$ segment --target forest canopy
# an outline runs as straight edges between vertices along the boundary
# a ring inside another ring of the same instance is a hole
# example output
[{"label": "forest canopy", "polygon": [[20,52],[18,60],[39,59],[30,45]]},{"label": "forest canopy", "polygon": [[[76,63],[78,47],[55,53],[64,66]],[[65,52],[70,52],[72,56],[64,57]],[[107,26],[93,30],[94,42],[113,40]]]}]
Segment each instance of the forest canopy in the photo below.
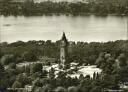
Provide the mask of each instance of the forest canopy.
[{"label": "forest canopy", "polygon": [[56,14],[64,14],[69,15],[67,14],[77,15],[92,14],[103,15],[112,14],[123,15],[127,15],[128,13],[128,0],[87,0],[85,3],[84,1],[78,2],[80,1],[73,3],[75,2],[63,2],[65,1],[59,2],[46,1],[39,3],[34,3],[34,1],[32,0],[28,0],[21,2],[12,2],[12,0],[1,0],[0,5],[0,14],[3,15],[7,16],[10,15],[16,15],[14,16],[21,15],[27,15],[25,16],[34,15],[43,15]]},{"label": "forest canopy", "polygon": [[[0,56],[2,59],[7,58],[11,58],[13,59],[5,62],[3,63],[7,64],[13,62],[18,63],[22,61],[26,61],[30,62],[33,61],[37,61],[40,56],[46,56],[52,58],[59,59],[60,51],[60,43],[59,41],[53,42],[50,40],[45,41],[41,40],[40,41],[36,41],[32,40],[34,41],[22,42],[24,41],[19,41],[11,43],[4,42],[0,44],[1,52]],[[118,56],[122,53],[124,53],[127,57],[128,55],[128,40],[118,40],[116,41],[111,41],[102,43],[98,42],[89,42],[91,43],[83,42],[68,42],[70,43],[68,47],[69,57],[70,55],[70,61],[73,62],[75,60],[80,63],[80,62],[83,63],[83,62],[88,64],[95,64],[95,61],[99,54],[102,52],[110,53],[113,57],[117,57]],[[4,58],[1,57],[5,56],[4,57]]]},{"label": "forest canopy", "polygon": [[[121,90],[119,85],[125,85],[128,81],[128,40],[123,40],[111,41],[102,43],[98,42],[89,42],[91,43],[83,42],[70,42],[68,50],[69,58],[69,62],[76,62],[80,65],[77,66],[97,65],[98,68],[102,69],[102,70],[101,74],[96,73],[94,72],[93,77],[92,79],[89,75],[83,76],[83,74],[80,75],[79,78],[72,78],[66,75],[72,72],[61,72],[63,71],[58,72],[57,77],[55,77],[55,70],[56,69],[52,68],[48,71],[44,70],[44,68],[42,67],[49,66],[50,68],[50,62],[46,61],[44,65],[44,63],[37,63],[29,65],[25,67],[18,67],[17,64],[25,61],[26,63],[29,62],[43,62],[41,61],[40,61],[40,57],[47,56],[48,58],[52,58],[56,59],[54,63],[58,64],[59,60],[60,49],[60,45],[59,41],[53,42],[50,40],[45,41],[41,40],[40,41],[36,41],[32,40],[34,41],[22,42],[24,41],[19,41],[11,43],[4,42],[0,43],[0,51],[1,49],[0,58],[0,76],[0,87],[0,91],[5,92],[6,92],[7,88],[13,88],[11,89],[20,88],[25,88],[26,85],[31,85],[33,88],[33,92],[46,92],[50,91],[59,92],[100,92],[105,89]],[[76,72],[78,71],[77,67],[71,71]],[[124,92],[127,92],[128,90],[124,90]]]}]

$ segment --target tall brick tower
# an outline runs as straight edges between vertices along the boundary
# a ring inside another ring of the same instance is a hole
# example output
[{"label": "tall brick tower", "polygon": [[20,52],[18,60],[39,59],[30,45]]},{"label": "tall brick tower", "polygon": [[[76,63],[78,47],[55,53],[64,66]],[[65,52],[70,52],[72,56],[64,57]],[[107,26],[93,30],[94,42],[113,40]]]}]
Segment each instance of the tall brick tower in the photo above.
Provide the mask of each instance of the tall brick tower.
[{"label": "tall brick tower", "polygon": [[64,70],[66,64],[69,62],[67,62],[68,56],[68,41],[66,37],[64,32],[63,31],[63,35],[60,42],[60,62],[61,60],[60,64]]}]

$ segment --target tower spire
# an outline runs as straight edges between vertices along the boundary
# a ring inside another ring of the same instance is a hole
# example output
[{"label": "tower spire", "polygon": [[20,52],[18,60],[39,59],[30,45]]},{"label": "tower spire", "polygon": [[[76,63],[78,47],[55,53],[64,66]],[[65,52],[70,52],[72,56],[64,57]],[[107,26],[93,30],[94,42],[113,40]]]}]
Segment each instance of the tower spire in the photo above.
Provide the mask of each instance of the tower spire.
[{"label": "tower spire", "polygon": [[63,38],[65,36],[65,32],[63,30]]},{"label": "tower spire", "polygon": [[67,39],[65,33],[66,32],[63,32],[62,39],[62,40],[67,41]]}]

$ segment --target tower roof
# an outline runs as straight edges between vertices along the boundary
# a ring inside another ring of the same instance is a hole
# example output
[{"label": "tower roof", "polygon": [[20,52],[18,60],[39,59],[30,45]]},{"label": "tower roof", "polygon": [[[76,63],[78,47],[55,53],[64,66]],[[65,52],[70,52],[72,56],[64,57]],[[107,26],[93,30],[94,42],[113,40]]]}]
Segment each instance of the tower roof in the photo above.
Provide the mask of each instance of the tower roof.
[{"label": "tower roof", "polygon": [[63,33],[62,40],[68,41],[67,40],[65,33],[64,31]]}]

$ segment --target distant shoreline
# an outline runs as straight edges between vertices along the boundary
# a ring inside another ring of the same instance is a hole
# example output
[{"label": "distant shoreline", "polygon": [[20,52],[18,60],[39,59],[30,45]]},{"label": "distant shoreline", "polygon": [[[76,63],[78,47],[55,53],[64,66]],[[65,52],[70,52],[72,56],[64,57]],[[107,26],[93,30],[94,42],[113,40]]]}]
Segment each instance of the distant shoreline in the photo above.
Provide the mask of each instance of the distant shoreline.
[{"label": "distant shoreline", "polygon": [[[0,44],[4,43],[7,44],[5,43],[10,44],[20,42],[26,43],[29,42],[37,42],[44,41],[44,42],[48,41],[55,42],[60,40],[53,41],[51,40],[30,40],[26,41],[20,40],[16,40],[18,41],[10,42],[5,41],[7,42],[0,42]],[[68,41],[71,42],[76,42],[74,43],[80,42],[93,43],[93,42],[96,43],[106,43],[111,42],[124,41],[128,41],[127,39],[118,39],[120,40],[116,40],[106,41],[89,41],[91,42],[83,41]]]},{"label": "distant shoreline", "polygon": [[88,16],[92,15],[97,16],[128,16],[127,14],[119,14],[115,13],[111,14],[105,14],[91,13],[74,13],[76,14],[68,13],[45,13],[43,14],[39,13],[35,13],[37,14],[26,15],[20,14],[22,15],[6,15],[0,14],[0,16],[6,16],[4,17],[13,16],[17,16],[15,17],[20,16],[25,16],[29,17],[34,16],[55,16],[53,15],[59,16],[63,15],[68,16]]},{"label": "distant shoreline", "polygon": [[[18,2],[4,2],[0,3],[0,15],[8,16],[12,15],[17,16],[23,15],[24,16],[35,16],[48,15],[46,16],[58,15],[63,14],[67,16],[70,15],[76,16],[79,15],[85,16],[84,15],[92,15],[102,16],[113,15],[124,16],[128,15],[128,10],[126,5],[120,5],[121,2],[115,2],[118,4],[116,4],[112,2],[108,2],[106,3],[98,1],[96,2],[91,2],[87,3],[81,2],[74,3],[62,2],[54,2],[48,1],[40,3],[34,3],[34,2],[30,0],[27,1],[22,3]],[[123,3],[127,3],[125,0]]]}]

